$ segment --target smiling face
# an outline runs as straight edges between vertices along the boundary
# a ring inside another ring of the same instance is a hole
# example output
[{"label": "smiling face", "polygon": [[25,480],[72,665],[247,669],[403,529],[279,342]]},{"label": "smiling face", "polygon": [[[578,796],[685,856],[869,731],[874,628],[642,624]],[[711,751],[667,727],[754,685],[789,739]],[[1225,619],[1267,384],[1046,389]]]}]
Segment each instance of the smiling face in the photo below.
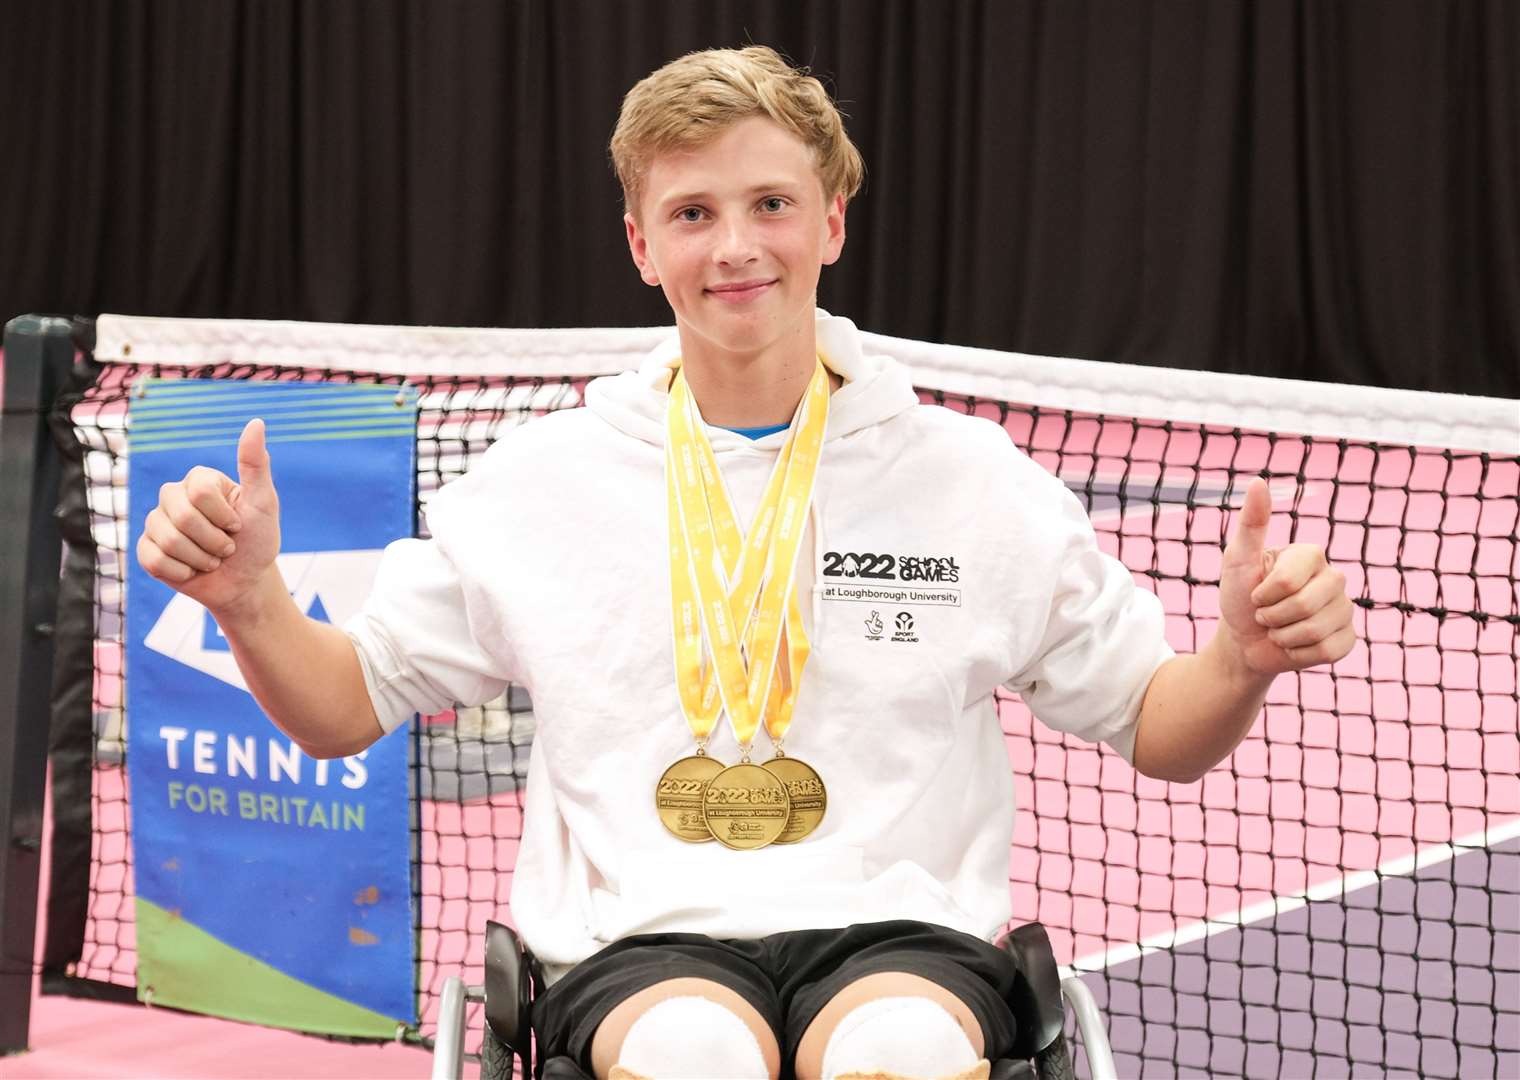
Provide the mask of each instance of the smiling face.
[{"label": "smiling face", "polygon": [[788,355],[795,351],[812,361],[815,293],[822,266],[837,261],[845,239],[843,194],[826,197],[810,149],[799,139],[764,115],[740,120],[714,139],[693,149],[663,154],[651,161],[636,214],[624,215],[630,251],[645,283],[661,286],[677,320],[685,362]]}]

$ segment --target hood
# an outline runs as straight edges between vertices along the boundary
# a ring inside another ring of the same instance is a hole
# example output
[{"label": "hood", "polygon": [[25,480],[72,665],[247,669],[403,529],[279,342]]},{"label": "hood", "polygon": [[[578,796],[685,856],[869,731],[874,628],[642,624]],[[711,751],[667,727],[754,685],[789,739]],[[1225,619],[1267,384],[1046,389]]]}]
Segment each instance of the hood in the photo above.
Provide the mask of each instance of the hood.
[{"label": "hood", "polygon": [[[863,355],[859,332],[850,320],[817,310],[816,344],[827,366],[841,377],[843,384],[831,397],[826,442],[887,420],[919,402],[906,369],[890,358]],[[593,380],[586,389],[586,406],[622,432],[655,445],[664,445],[668,374],[679,361],[680,341],[674,333],[651,352],[637,370]],[[706,432],[715,451],[732,447],[753,446],[757,443],[733,432],[711,427]],[[763,447],[773,438],[779,443],[785,436],[784,431],[757,441]]]}]

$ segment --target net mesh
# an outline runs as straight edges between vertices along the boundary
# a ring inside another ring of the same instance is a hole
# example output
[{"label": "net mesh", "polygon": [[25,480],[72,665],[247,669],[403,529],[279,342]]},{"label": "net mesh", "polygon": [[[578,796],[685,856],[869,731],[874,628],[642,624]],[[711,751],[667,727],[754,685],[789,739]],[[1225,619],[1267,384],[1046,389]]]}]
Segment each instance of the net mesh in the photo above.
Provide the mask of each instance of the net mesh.
[{"label": "net mesh", "polygon": [[[1083,974],[1106,1014],[1120,1075],[1344,1075],[1350,1070],[1442,1076],[1503,1074],[1520,1060],[1520,725],[1516,682],[1518,462],[1514,455],[1410,447],[1053,409],[924,388],[923,400],[991,419],[1085,501],[1102,545],[1163,601],[1171,644],[1188,651],[1207,641],[1216,618],[1219,553],[1249,478],[1267,476],[1285,526],[1272,542],[1315,541],[1345,573],[1364,645],[1337,666],[1278,678],[1259,724],[1233,756],[1195,785],[1172,785],[1139,776],[1119,758],[1039,726],[1015,697],[999,700],[1019,808],[1009,874],[1016,924],[1037,919],[1049,929],[1059,960]],[[133,381],[146,376],[409,382],[419,387],[418,494],[420,505],[514,426],[581,402],[587,375],[571,370],[557,377],[395,375],[312,367],[110,363],[84,394],[61,404],[84,451],[99,566],[96,582],[94,825],[86,949],[71,973],[80,979],[132,986],[135,974],[129,796],[126,790],[121,631],[126,537],[125,412]],[[481,982],[483,922],[507,911],[534,720],[530,698],[517,687],[495,702],[414,723],[421,1038],[432,1036],[443,979],[454,973]]]}]

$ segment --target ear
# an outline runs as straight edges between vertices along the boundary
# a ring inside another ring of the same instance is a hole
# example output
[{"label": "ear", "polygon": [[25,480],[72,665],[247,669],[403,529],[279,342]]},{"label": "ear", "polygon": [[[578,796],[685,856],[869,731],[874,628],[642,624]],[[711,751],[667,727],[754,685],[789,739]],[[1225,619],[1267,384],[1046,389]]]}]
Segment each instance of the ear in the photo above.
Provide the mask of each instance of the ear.
[{"label": "ear", "polygon": [[825,219],[826,237],[823,259],[823,265],[833,265],[840,258],[846,235],[845,222],[846,202],[843,193],[834,196],[827,210]]},{"label": "ear", "polygon": [[643,281],[650,286],[658,286],[660,281],[652,259],[649,254],[647,240],[633,214],[625,212],[624,219],[627,239],[631,255]]}]

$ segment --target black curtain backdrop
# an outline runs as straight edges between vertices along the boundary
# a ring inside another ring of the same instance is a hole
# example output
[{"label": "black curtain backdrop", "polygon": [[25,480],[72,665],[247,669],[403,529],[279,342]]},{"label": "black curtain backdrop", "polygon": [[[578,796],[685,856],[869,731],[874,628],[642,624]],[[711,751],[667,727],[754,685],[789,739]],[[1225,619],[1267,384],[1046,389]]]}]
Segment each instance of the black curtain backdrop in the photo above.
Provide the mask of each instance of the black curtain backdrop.
[{"label": "black curtain backdrop", "polygon": [[267,317],[394,323],[526,326],[646,325],[671,321],[658,292],[641,286],[625,252],[619,193],[604,150],[624,90],[667,58],[705,46],[767,42],[823,75],[842,101],[869,167],[868,186],[849,211],[845,258],[825,274],[820,302],[871,330],[923,339],[1092,359],[1520,397],[1520,4],[1512,0],[851,0],[801,3],[556,0],[508,3],[435,0],[147,0],[100,3],[5,3],[0,30],[0,318],[25,311]]}]

